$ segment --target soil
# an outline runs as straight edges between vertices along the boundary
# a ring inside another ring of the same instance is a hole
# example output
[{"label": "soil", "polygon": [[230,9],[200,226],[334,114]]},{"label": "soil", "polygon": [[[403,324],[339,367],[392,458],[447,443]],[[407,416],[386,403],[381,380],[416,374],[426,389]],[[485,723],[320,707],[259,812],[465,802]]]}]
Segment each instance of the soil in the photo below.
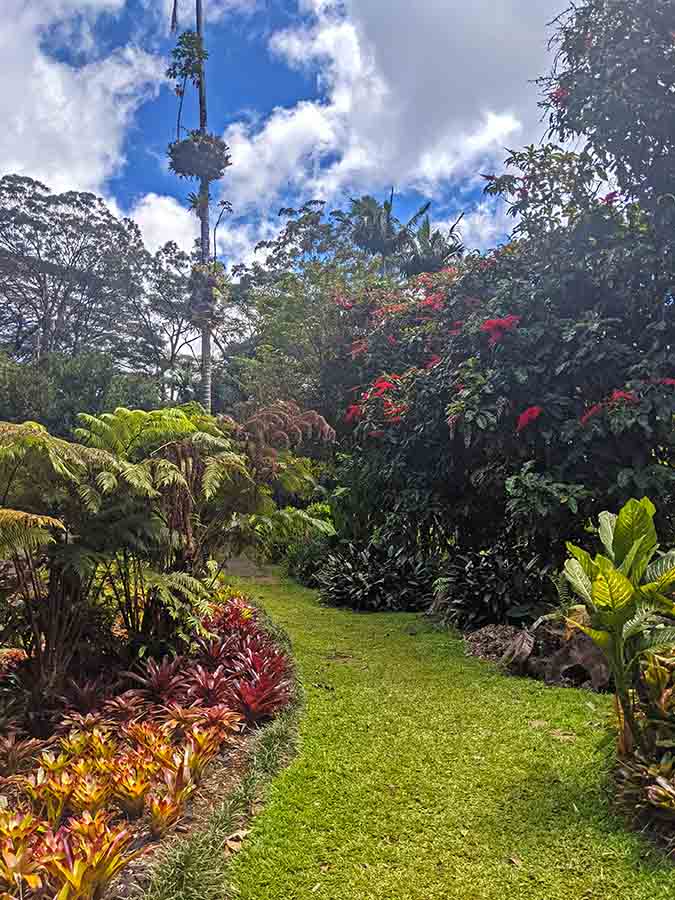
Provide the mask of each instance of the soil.
[{"label": "soil", "polygon": [[566,687],[581,687],[603,692],[610,687],[609,669],[602,653],[586,635],[575,629],[571,631],[561,622],[542,621],[531,631],[506,625],[489,625],[465,636],[466,654],[487,660],[501,662],[505,671],[515,675],[525,676],[544,681],[548,684]]},{"label": "soil", "polygon": [[465,644],[468,655],[491,661],[499,661],[520,631],[517,627],[506,625],[489,625],[465,636]]}]

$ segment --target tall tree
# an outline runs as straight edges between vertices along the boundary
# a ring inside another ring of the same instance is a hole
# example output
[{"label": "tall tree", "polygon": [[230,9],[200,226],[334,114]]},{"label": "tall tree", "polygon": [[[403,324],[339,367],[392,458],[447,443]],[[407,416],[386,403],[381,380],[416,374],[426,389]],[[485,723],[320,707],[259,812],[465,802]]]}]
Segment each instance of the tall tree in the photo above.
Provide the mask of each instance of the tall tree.
[{"label": "tall tree", "polygon": [[[195,0],[196,31],[182,34],[172,55],[173,61],[167,72],[168,76],[177,80],[176,91],[180,99],[176,141],[169,146],[170,166],[179,177],[198,179],[199,193],[190,195],[190,203],[200,221],[199,262],[193,273],[192,285],[194,314],[200,325],[202,349],[202,399],[204,407],[210,412],[212,405],[212,342],[213,312],[219,297],[221,274],[215,259],[211,263],[210,252],[210,187],[212,182],[219,179],[230,164],[229,149],[223,140],[208,131],[207,101],[205,64],[208,57],[204,42],[204,21],[203,0]],[[188,138],[181,140],[181,117],[185,90],[188,80],[197,88],[199,103],[199,128],[189,132]],[[173,0],[172,29],[177,28],[177,0]]]},{"label": "tall tree", "polygon": [[350,228],[353,242],[370,255],[381,257],[382,277],[386,276],[388,260],[400,253],[410,241],[413,231],[428,211],[431,205],[428,201],[414,214],[406,224],[402,224],[394,214],[394,192],[392,188],[390,198],[381,204],[373,197],[368,195],[352,200],[348,212],[335,214],[337,218]]},{"label": "tall tree", "polygon": [[460,258],[464,250],[461,239],[456,229],[463,217],[463,213],[446,233],[438,229],[432,229],[430,218],[426,214],[416,230],[408,229],[408,240],[401,252],[400,267],[402,273],[408,277],[412,277],[425,273],[435,273],[448,266],[451,260]]},{"label": "tall tree", "polygon": [[116,219],[101,199],[91,194],[72,191],[55,195],[45,185],[26,177],[7,175],[0,179],[0,344],[14,359],[29,360],[55,352],[72,356],[91,350],[111,353],[121,364],[134,365],[143,354],[143,346],[128,340],[128,334],[137,332],[137,310],[143,295],[143,272],[147,262],[147,255],[137,226],[128,219]]}]

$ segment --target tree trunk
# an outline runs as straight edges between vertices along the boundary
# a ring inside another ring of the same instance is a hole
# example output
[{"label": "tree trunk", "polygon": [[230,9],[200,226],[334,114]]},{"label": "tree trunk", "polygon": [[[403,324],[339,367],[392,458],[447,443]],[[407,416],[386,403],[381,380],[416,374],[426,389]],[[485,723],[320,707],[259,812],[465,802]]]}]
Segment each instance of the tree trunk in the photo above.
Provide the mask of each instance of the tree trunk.
[{"label": "tree trunk", "polygon": [[[211,325],[206,310],[202,328],[202,363],[201,367],[202,383],[202,404],[209,414],[212,410],[212,367],[211,344]],[[208,179],[202,178],[200,182],[200,201],[199,214],[201,227],[200,232],[200,258],[203,265],[208,264],[210,253],[210,232],[209,211],[210,187]],[[200,61],[199,82],[199,102],[200,134],[207,134],[207,107],[205,73],[204,61]],[[203,46],[204,38],[203,7],[202,0],[196,0],[196,23],[197,31]]]}]

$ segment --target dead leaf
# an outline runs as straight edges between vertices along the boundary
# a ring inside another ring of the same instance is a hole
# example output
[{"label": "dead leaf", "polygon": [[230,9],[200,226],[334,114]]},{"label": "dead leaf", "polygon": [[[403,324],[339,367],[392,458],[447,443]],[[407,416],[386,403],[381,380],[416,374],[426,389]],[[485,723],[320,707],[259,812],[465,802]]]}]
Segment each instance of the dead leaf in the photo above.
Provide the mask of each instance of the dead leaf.
[{"label": "dead leaf", "polygon": [[241,848],[243,840],[248,834],[250,830],[244,829],[232,833],[225,841],[224,848],[230,854],[238,852]]},{"label": "dead leaf", "polygon": [[521,859],[517,856],[513,856],[509,858],[509,863],[516,867],[522,867],[523,863]]},{"label": "dead leaf", "polygon": [[322,863],[320,867],[320,871],[325,874],[326,873],[330,871],[330,864],[326,863]]},{"label": "dead leaf", "polygon": [[547,727],[548,723],[544,720],[532,720],[528,721],[528,725],[532,728],[537,729],[541,729]]},{"label": "dead leaf", "polygon": [[316,893],[321,888],[321,884],[317,882],[311,890],[312,893]]},{"label": "dead leaf", "polygon": [[575,742],[577,738],[577,734],[570,732],[566,732],[559,729],[556,729],[550,732],[552,737],[561,742],[570,743]]}]

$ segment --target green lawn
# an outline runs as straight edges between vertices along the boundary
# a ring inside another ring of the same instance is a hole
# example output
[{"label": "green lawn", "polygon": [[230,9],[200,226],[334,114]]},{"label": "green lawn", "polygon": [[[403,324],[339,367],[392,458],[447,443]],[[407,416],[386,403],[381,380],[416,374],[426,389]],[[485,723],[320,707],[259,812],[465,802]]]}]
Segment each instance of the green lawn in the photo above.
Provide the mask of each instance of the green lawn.
[{"label": "green lawn", "polygon": [[461,641],[434,631],[412,615],[390,614],[365,615],[319,607],[312,592],[289,583],[261,585],[246,581],[246,586],[291,635],[307,698],[298,757],[272,784],[267,804],[231,869],[238,897],[247,900],[509,900],[671,900],[675,895],[675,871],[609,813],[601,788],[601,757],[597,752],[609,700],[585,692],[547,688],[537,682],[500,676],[491,666],[464,657]]}]

